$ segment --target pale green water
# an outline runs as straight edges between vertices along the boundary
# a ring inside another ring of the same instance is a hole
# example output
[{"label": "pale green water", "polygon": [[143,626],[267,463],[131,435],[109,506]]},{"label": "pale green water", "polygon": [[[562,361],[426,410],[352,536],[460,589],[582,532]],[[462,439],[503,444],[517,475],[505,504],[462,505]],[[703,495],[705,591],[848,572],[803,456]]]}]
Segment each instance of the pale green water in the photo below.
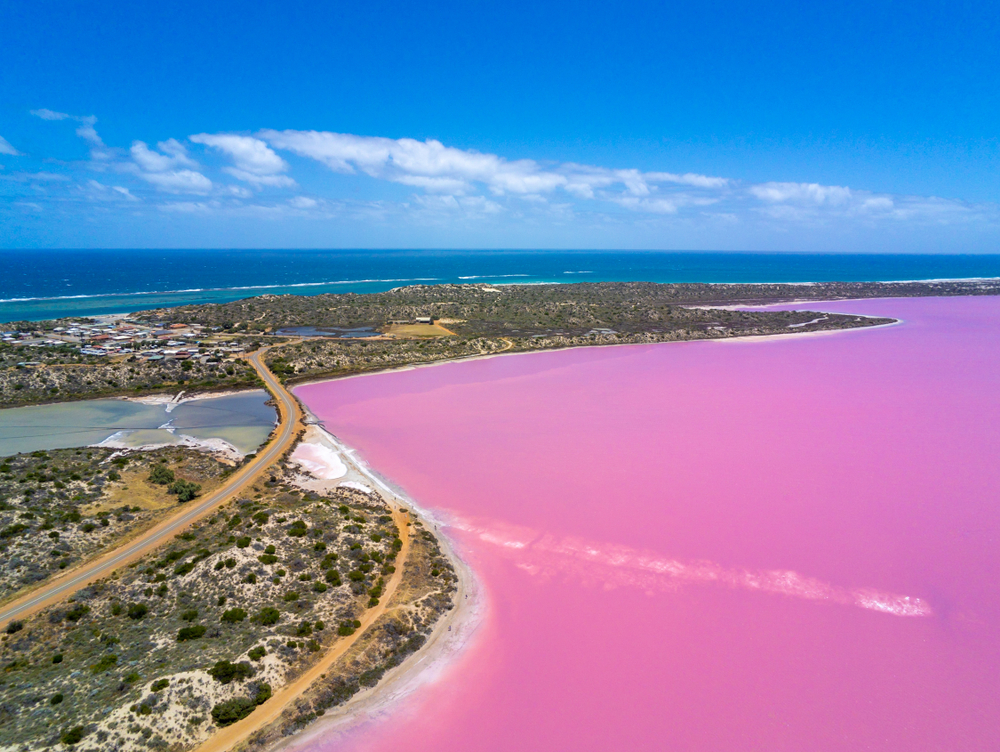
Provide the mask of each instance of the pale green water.
[{"label": "pale green water", "polygon": [[0,410],[0,456],[45,449],[66,448],[96,444],[112,437],[130,446],[176,443],[185,435],[198,439],[222,438],[244,453],[253,452],[263,443],[275,424],[275,409],[265,404],[267,393],[261,389],[238,394],[182,403],[168,412],[165,405],[150,405],[122,400],[105,399]]}]

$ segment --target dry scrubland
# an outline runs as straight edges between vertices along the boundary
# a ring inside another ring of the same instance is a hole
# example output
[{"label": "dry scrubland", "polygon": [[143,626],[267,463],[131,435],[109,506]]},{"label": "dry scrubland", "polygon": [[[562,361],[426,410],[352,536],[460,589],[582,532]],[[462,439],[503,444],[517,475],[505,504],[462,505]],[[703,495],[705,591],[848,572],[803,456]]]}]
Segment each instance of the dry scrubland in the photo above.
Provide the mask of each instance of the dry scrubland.
[{"label": "dry scrubland", "polygon": [[[389,509],[380,496],[342,488],[322,496],[293,487],[295,471],[283,467],[248,493],[130,567],[75,594],[69,602],[8,625],[0,643],[0,749],[26,751],[50,748],[88,750],[190,749],[217,729],[246,716],[343,636],[352,633],[363,610],[377,605],[402,543]],[[414,522],[418,534],[392,606],[333,670],[277,723],[258,734],[256,745],[293,731],[362,688],[375,685],[383,674],[421,646],[440,615],[451,608],[456,577],[433,537]]]},{"label": "dry scrubland", "polygon": [[[185,487],[176,481],[200,486],[199,493],[214,490],[232,469],[203,453],[184,448],[131,453],[93,447],[42,451],[0,459],[0,558],[0,603],[93,555],[121,544],[126,538],[147,528],[188,500],[190,493],[177,493]],[[172,477],[168,483],[154,483],[148,480],[153,467],[161,467],[161,479]]]}]

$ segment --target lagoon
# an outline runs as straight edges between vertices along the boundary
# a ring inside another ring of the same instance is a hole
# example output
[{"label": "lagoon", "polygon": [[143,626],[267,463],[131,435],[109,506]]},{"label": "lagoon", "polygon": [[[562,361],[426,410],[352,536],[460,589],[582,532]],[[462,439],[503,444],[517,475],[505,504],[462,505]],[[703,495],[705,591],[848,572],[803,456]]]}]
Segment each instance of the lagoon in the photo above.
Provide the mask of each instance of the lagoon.
[{"label": "lagoon", "polygon": [[295,748],[316,752],[414,750],[775,750],[993,750],[1000,746],[1000,466],[1000,300],[995,297],[837,302],[822,309],[901,318],[903,323],[881,329],[773,339],[615,347],[499,357],[302,386],[295,391],[326,426],[430,511],[476,573],[485,592],[485,618],[470,647],[429,683],[353,732],[329,732]]},{"label": "lagoon", "polygon": [[173,444],[222,440],[243,454],[255,451],[265,440],[276,423],[275,409],[266,404],[269,396],[263,389],[239,393],[180,402],[176,404],[150,403],[116,399],[104,399],[14,408],[0,410],[0,456],[46,449],[77,447],[107,442],[130,447],[154,444]]}]

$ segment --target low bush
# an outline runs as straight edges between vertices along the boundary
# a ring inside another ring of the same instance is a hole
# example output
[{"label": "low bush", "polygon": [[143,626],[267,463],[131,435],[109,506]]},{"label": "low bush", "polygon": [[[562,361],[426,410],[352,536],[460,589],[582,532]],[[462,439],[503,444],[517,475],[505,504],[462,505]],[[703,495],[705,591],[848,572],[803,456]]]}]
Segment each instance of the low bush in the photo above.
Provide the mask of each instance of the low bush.
[{"label": "low bush", "polygon": [[143,603],[131,603],[128,607],[128,611],[127,612],[130,619],[137,620],[142,619],[148,612],[148,606]]},{"label": "low bush", "polygon": [[102,673],[108,671],[117,665],[118,661],[118,656],[114,654],[106,654],[95,664],[90,667],[93,673]]},{"label": "low bush", "polygon": [[243,697],[239,697],[218,704],[213,707],[211,713],[213,720],[220,726],[226,726],[241,720],[249,715],[257,706],[256,702],[248,698]]},{"label": "low bush", "polygon": [[258,661],[266,655],[266,649],[262,646],[258,646],[251,649],[248,653],[249,658],[254,661]]},{"label": "low bush", "polygon": [[221,617],[221,621],[225,623],[236,623],[244,621],[247,615],[245,610],[241,608],[233,608],[224,612]]},{"label": "low bush", "polygon": [[196,626],[185,627],[179,630],[177,636],[177,641],[179,642],[202,638],[207,630],[207,628],[203,625],[194,625]]},{"label": "low bush", "polygon": [[280,613],[277,608],[270,607],[266,607],[261,610],[255,620],[262,625],[267,626],[276,624],[280,619]]},{"label": "low bush", "polygon": [[151,692],[158,692],[168,687],[169,685],[169,680],[165,679],[161,679],[152,683],[150,687]]},{"label": "low bush", "polygon": [[65,618],[72,622],[77,622],[90,612],[90,608],[83,604],[76,604],[71,610],[66,613]]},{"label": "low bush", "polygon": [[249,663],[242,661],[238,663],[234,663],[224,660],[219,660],[213,667],[209,669],[207,673],[217,681],[223,684],[228,684],[233,681],[242,681],[252,676],[255,672],[253,668]]},{"label": "low bush", "polygon": [[181,479],[178,479],[170,484],[167,492],[177,495],[179,502],[186,502],[191,500],[200,495],[202,488],[200,484],[195,483]]},{"label": "low bush", "polygon": [[174,472],[162,464],[156,464],[153,468],[148,478],[149,482],[159,485],[169,485],[175,481],[175,476]]},{"label": "low bush", "polygon": [[67,746],[72,746],[80,742],[86,736],[86,732],[83,726],[76,726],[64,732],[60,737],[60,741]]}]

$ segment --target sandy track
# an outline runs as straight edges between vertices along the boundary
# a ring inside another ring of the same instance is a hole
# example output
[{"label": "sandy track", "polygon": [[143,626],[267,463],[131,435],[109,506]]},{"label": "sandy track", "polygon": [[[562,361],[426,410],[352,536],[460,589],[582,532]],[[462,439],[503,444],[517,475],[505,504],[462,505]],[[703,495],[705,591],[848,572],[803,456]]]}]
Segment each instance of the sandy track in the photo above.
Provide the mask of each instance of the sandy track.
[{"label": "sandy track", "polygon": [[392,514],[402,542],[402,547],[395,561],[396,570],[387,583],[379,605],[367,610],[361,617],[361,626],[353,635],[339,639],[322,658],[301,675],[276,691],[270,699],[241,721],[221,729],[200,746],[196,748],[196,752],[227,752],[246,739],[253,733],[276,720],[286,708],[315,682],[364,635],[369,628],[386,612],[389,603],[402,578],[405,564],[410,548],[410,533],[407,525],[409,520],[397,504],[392,502]]}]

